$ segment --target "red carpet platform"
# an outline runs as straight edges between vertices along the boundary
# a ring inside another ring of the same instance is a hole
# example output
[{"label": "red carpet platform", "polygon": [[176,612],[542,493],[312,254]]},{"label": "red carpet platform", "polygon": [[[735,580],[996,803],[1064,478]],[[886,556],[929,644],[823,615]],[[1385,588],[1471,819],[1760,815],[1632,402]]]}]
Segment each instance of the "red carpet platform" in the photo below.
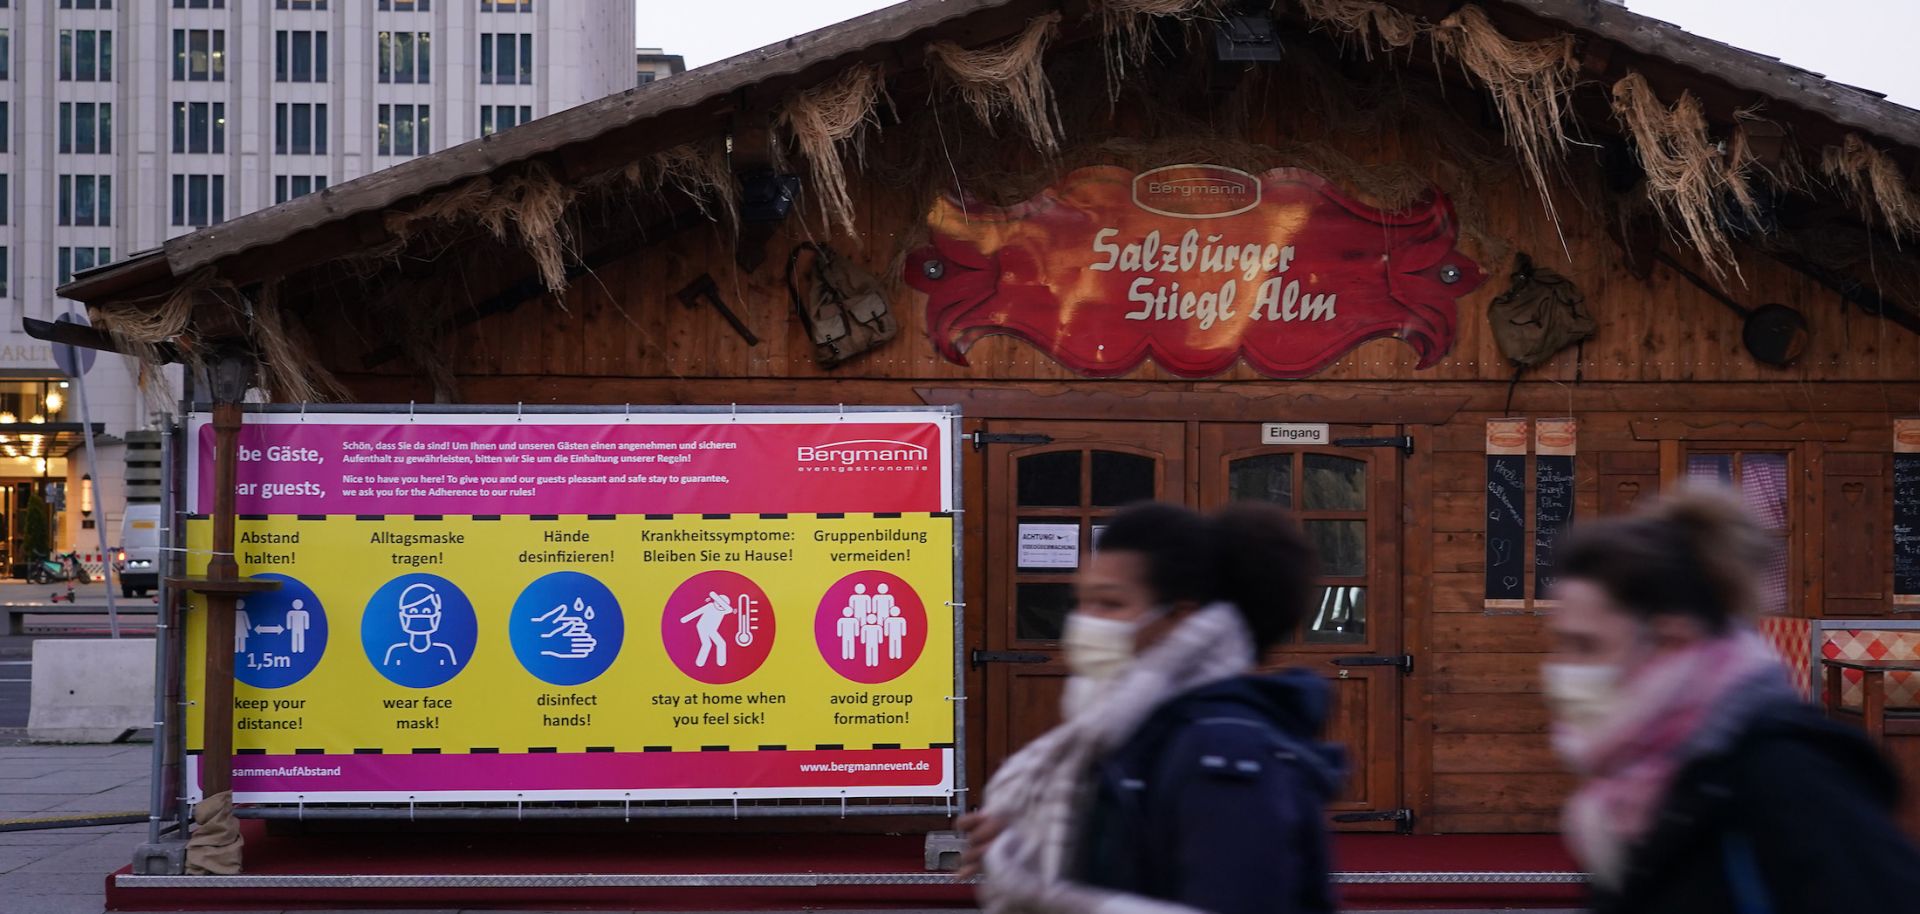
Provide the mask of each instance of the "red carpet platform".
[{"label": "red carpet platform", "polygon": [[[270,835],[260,822],[246,822],[247,875],[232,877],[132,877],[124,870],[107,877],[106,908],[116,911],[335,908],[376,903],[381,907],[744,910],[816,908],[968,907],[971,888],[924,871],[922,837],[831,834],[713,834],[549,833],[533,828],[362,834]],[[1575,868],[1554,836],[1435,836],[1343,835],[1337,840],[1336,857],[1346,907],[1566,907],[1578,904],[1582,890],[1569,874]]]}]

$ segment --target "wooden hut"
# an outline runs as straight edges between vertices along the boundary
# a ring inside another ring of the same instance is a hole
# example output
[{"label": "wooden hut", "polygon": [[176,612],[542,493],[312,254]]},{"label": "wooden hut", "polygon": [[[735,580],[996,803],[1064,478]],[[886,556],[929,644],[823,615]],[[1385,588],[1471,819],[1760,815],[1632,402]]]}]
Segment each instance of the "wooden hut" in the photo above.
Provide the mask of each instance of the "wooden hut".
[{"label": "wooden hut", "polygon": [[[1051,723],[1063,675],[1055,639],[1070,599],[1067,572],[1022,550],[1030,535],[1086,549],[1106,512],[1148,496],[1205,507],[1245,497],[1280,501],[1300,514],[1325,553],[1326,595],[1317,617],[1272,660],[1325,671],[1339,696],[1332,736],[1350,746],[1356,773],[1335,811],[1341,829],[1463,833],[1550,832],[1568,782],[1548,748],[1536,670],[1546,644],[1540,581],[1557,531],[1704,474],[1737,486],[1780,533],[1766,626],[1799,664],[1909,609],[1897,565],[1896,492],[1896,425],[1920,411],[1920,202],[1906,177],[1920,162],[1920,114],[1781,62],[1713,42],[1598,0],[1321,0],[1239,4],[1199,0],[912,0],[849,22],[545,118],[195,233],[78,278],[63,290],[127,351],[195,359],[236,344],[258,354],[260,388],[279,401],[631,404],[958,404],[974,436],[963,466],[972,771],[983,772]],[[1914,702],[1897,681],[1888,702]]]}]

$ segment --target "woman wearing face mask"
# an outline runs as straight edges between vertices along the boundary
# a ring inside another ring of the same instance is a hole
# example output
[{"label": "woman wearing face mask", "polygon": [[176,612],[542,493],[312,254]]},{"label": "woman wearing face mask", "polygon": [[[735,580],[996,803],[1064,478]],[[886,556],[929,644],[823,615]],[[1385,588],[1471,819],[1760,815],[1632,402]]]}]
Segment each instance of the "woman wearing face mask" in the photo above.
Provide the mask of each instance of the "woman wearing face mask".
[{"label": "woman wearing face mask", "polygon": [[1898,786],[1896,777],[1860,732],[1828,720],[1793,692],[1781,662],[1752,626],[1758,587],[1774,544],[1729,497],[1703,491],[1666,500],[1642,515],[1592,522],[1578,528],[1559,554],[1556,612],[1548,619],[1556,654],[1541,670],[1554,717],[1554,749],[1583,780],[1563,811],[1566,841],[1590,874],[1598,912],[1771,913],[1913,910],[1920,902],[1920,858],[1889,818]]},{"label": "woman wearing face mask", "polygon": [[979,900],[988,912],[1100,912],[1104,914],[1255,914],[1332,911],[1322,807],[1337,786],[1341,765],[1337,751],[1316,742],[1328,704],[1326,686],[1304,671],[1256,676],[1253,668],[1265,650],[1295,630],[1306,611],[1313,573],[1312,551],[1290,519],[1275,509],[1252,505],[1229,507],[1210,519],[1180,507],[1147,503],[1112,517],[1077,582],[1078,604],[1066,622],[1063,644],[1071,672],[1063,705],[1065,722],[1010,758],[987,786],[983,811],[961,822],[971,841],[962,872],[984,874]]}]

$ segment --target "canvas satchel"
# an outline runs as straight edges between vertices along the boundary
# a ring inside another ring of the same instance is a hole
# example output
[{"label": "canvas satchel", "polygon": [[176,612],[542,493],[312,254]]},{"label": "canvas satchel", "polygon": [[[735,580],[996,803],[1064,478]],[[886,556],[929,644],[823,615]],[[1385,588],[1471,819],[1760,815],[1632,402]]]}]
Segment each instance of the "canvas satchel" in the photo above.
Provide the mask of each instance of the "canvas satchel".
[{"label": "canvas satchel", "polygon": [[1495,339],[1502,353],[1520,366],[1531,367],[1546,361],[1560,351],[1593,336],[1596,326],[1583,307],[1584,296],[1572,281],[1549,269],[1534,266],[1528,254],[1517,254],[1511,287],[1489,304],[1488,316]]},{"label": "canvas satchel", "polygon": [[[815,348],[815,360],[824,367],[835,367],[896,337],[899,328],[878,280],[825,245],[809,242],[796,245],[789,258],[787,277],[790,295]],[[801,267],[805,253],[813,253],[810,268]]]}]

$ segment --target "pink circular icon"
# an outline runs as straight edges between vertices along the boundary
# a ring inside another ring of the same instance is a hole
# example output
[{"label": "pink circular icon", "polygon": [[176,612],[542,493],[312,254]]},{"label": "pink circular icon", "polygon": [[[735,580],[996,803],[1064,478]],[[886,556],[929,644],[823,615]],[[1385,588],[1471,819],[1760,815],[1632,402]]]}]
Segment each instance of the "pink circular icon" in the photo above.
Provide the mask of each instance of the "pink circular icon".
[{"label": "pink circular icon", "polygon": [[846,575],[827,590],[815,616],[815,640],[825,662],[844,678],[861,683],[875,684],[891,681],[910,669],[922,653],[928,636],[927,613],[917,593],[900,577],[883,571],[867,570]]},{"label": "pink circular icon", "polygon": [[699,573],[681,584],[667,600],[661,623],[662,641],[670,658],[681,671],[693,679],[711,684],[734,683],[752,674],[766,661],[776,634],[774,613],[761,587],[736,572],[717,570]]}]

